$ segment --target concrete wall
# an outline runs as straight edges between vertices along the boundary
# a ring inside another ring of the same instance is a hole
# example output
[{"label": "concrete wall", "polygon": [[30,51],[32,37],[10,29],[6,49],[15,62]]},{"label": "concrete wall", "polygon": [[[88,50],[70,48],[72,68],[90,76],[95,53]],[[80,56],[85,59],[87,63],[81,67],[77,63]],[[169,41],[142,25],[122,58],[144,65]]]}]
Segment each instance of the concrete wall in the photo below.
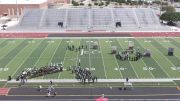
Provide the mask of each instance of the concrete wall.
[{"label": "concrete wall", "polygon": [[53,4],[54,3],[64,3],[69,4],[71,0],[48,0],[48,2]]}]

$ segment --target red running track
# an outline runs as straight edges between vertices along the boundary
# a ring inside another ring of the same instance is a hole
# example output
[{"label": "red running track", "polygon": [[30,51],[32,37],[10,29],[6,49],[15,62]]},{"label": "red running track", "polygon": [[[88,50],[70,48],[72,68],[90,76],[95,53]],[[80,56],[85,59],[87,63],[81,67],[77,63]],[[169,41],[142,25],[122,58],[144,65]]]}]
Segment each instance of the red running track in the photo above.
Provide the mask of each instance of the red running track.
[{"label": "red running track", "polygon": [[75,36],[78,37],[99,37],[97,36],[102,37],[119,37],[123,36],[123,35],[128,37],[128,35],[132,37],[180,37],[180,32],[72,32],[56,33],[49,33],[33,32],[23,32],[25,33],[19,32],[14,32],[8,33],[10,32],[6,32],[4,33],[0,33],[0,38],[45,38],[53,34],[54,35],[56,35],[60,37],[66,36],[69,37]]},{"label": "red running track", "polygon": [[35,33],[31,32],[33,33],[18,33],[14,32],[16,33],[0,33],[0,38],[43,38],[48,37],[48,33],[39,33],[33,32]]},{"label": "red running track", "polygon": [[0,88],[0,96],[4,95],[3,96],[9,95],[8,94],[10,90],[10,88]]},{"label": "red running track", "polygon": [[135,32],[131,33],[131,36],[136,37],[180,37],[180,32]]}]

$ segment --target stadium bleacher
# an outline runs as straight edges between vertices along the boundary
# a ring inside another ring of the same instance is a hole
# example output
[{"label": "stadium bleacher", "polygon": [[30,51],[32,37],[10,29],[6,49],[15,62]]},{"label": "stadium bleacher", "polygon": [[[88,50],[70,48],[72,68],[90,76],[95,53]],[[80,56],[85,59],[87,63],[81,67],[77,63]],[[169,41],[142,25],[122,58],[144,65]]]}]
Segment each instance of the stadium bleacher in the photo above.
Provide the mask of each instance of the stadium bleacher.
[{"label": "stadium bleacher", "polygon": [[[64,31],[69,30],[74,30],[91,31],[95,30],[114,31],[127,31],[125,30],[132,31],[169,31],[170,29],[161,25],[158,18],[153,9],[149,8],[68,8],[66,9],[26,9],[20,21],[16,30],[19,28],[20,30],[23,26],[23,29],[30,29],[35,28],[38,30],[49,30],[56,31],[60,30]],[[58,25],[58,21],[63,23],[63,27],[61,29]],[[120,27],[116,27],[116,22],[121,22],[121,26]]]}]

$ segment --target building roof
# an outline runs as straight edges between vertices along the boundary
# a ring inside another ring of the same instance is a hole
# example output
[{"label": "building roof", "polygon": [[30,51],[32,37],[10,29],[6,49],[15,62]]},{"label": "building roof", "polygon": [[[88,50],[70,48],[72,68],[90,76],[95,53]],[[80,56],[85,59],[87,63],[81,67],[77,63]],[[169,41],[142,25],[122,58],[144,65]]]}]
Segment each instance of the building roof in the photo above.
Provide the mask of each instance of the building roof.
[{"label": "building roof", "polygon": [[17,4],[15,3],[22,4],[40,4],[48,1],[46,0],[0,0],[0,4]]}]

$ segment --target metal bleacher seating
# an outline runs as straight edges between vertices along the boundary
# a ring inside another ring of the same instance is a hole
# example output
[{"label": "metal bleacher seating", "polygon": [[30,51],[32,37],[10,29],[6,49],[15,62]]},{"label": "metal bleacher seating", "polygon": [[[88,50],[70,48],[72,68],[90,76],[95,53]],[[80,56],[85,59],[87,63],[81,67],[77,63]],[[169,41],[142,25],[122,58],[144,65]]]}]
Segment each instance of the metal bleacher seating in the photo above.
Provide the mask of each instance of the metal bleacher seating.
[{"label": "metal bleacher seating", "polygon": [[[63,9],[26,9],[19,23],[19,27],[30,28],[34,27],[40,30],[46,29],[51,30],[55,30],[53,31],[60,30],[74,29],[85,30],[89,29],[92,30],[108,30],[121,31],[126,30],[135,31],[140,30],[144,31],[148,30],[159,30],[163,29],[164,30],[159,21],[153,9],[149,8],[69,8]],[[121,22],[121,27],[116,27],[115,24],[117,22]],[[63,26],[61,29],[58,25],[58,22],[63,22]]]},{"label": "metal bleacher seating", "polygon": [[26,9],[22,18],[21,17],[21,21],[19,25],[23,27],[38,27],[40,19],[41,19],[43,10],[41,9]]}]

